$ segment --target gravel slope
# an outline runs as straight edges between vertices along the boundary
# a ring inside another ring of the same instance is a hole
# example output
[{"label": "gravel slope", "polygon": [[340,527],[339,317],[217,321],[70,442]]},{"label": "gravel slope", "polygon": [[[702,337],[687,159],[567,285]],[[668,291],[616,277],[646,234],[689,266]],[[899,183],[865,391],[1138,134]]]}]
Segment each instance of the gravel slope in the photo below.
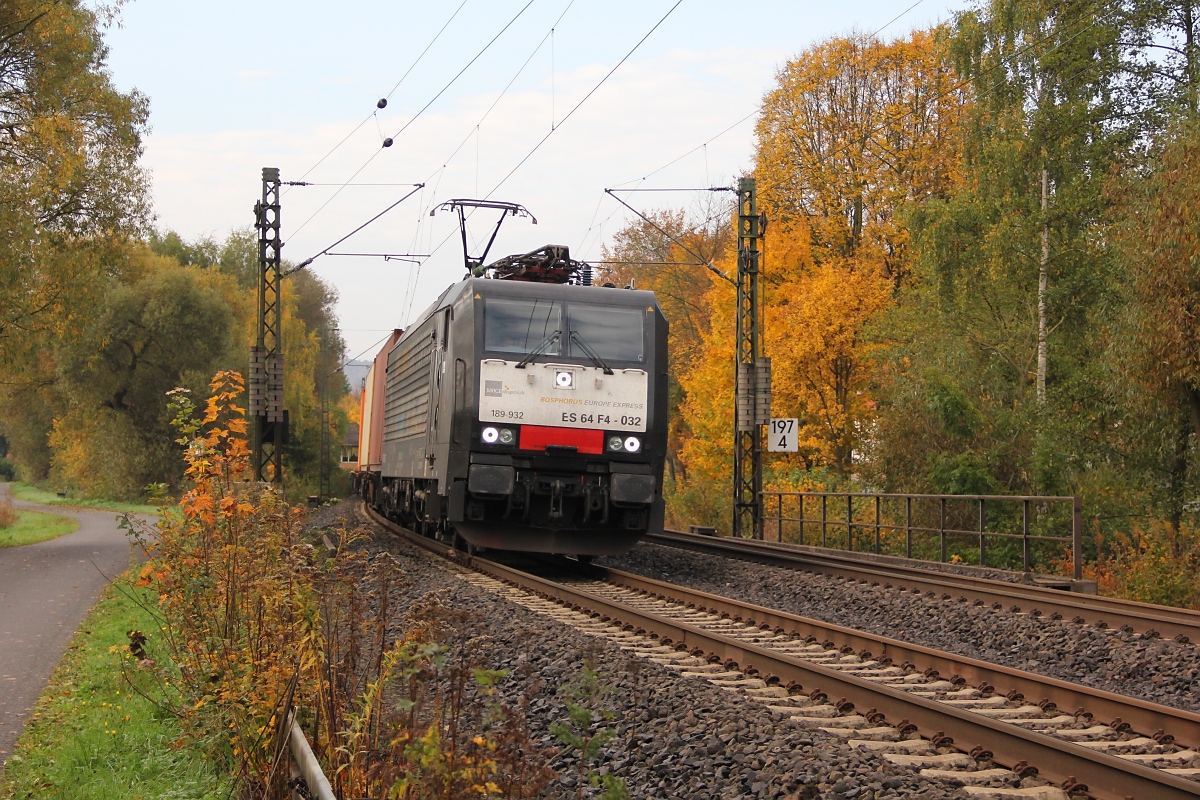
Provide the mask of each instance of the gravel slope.
[{"label": "gravel slope", "polygon": [[643,543],[624,556],[596,561],[606,566],[893,638],[1200,713],[1200,658],[1195,644],[1186,644],[1096,627],[925,597],[827,576],[721,558]]}]

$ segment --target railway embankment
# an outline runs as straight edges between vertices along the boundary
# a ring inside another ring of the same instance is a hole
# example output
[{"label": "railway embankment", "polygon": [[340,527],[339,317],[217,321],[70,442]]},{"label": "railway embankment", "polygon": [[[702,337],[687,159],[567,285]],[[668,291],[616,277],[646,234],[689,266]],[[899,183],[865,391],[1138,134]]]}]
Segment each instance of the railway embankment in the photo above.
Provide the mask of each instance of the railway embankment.
[{"label": "railway embankment", "polygon": [[[466,571],[379,531],[361,545],[372,552],[392,552],[407,578],[412,602],[442,604],[447,609],[469,615],[475,643],[493,668],[508,672],[495,690],[506,705],[523,709],[531,740],[557,775],[545,789],[544,797],[574,798],[580,779],[578,750],[565,745],[552,729],[568,719],[568,702],[586,664],[594,667],[603,690],[595,697],[593,731],[608,730],[611,737],[587,768],[622,779],[631,797],[745,798],[854,797],[872,798],[925,797],[934,800],[959,796],[953,784],[931,783],[915,771],[889,762],[882,754],[858,748],[837,737],[781,718],[765,704],[749,702],[745,696],[682,674],[637,653],[497,594]],[[365,523],[359,511],[343,504],[315,522],[336,528],[340,517],[350,526]]]},{"label": "railway embankment", "polygon": [[1135,632],[1031,615],[1031,607],[1017,612],[902,591],[899,587],[873,586],[849,580],[643,543],[625,556],[603,559],[602,564],[645,576],[917,644],[1191,711],[1200,711],[1200,657],[1195,643],[1181,643]]}]

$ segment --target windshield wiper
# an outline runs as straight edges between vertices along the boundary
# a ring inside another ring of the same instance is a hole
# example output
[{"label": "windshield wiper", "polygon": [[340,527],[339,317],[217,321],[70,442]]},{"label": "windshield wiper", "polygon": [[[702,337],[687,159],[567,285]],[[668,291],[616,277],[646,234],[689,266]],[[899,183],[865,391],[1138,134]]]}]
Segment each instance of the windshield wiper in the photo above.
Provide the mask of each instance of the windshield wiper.
[{"label": "windshield wiper", "polygon": [[602,368],[603,374],[610,375],[614,374],[612,370],[590,346],[586,344],[575,330],[571,330],[569,336],[570,341],[576,343],[593,362],[595,366]]},{"label": "windshield wiper", "polygon": [[561,330],[556,330],[548,336],[523,359],[517,363],[516,368],[523,369],[537,356],[541,354],[553,344],[557,342],[562,334]]}]

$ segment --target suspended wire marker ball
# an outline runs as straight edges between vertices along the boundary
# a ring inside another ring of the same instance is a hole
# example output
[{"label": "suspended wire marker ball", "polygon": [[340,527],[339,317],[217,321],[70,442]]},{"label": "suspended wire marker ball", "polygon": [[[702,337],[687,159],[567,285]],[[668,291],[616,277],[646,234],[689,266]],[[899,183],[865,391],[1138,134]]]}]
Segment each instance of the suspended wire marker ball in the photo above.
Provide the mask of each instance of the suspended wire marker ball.
[{"label": "suspended wire marker ball", "polygon": [[382,145],[384,148],[391,147],[393,143],[393,139],[390,137],[383,139]]},{"label": "suspended wire marker ball", "polygon": [[386,107],[388,102],[386,98],[380,98],[377,103],[377,108],[382,109]]}]

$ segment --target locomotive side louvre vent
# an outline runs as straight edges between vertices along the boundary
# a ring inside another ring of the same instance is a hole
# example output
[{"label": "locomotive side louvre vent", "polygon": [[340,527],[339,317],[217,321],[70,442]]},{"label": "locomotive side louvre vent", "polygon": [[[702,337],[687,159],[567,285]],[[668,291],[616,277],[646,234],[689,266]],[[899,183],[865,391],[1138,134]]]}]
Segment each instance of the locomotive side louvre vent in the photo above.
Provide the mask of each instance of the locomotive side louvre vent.
[{"label": "locomotive side louvre vent", "polygon": [[427,431],[431,368],[430,349],[430,336],[434,322],[432,319],[390,352],[388,359],[388,372],[386,388],[386,413],[384,421],[384,441],[391,442],[424,435]]}]

